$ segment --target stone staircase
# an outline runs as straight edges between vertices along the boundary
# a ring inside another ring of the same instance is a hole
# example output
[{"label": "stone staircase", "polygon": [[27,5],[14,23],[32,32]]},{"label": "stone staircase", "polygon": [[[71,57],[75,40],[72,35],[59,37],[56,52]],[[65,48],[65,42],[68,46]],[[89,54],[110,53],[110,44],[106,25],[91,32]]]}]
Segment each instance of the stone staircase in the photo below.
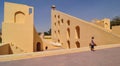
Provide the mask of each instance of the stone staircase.
[{"label": "stone staircase", "polygon": [[25,53],[25,51],[20,47],[15,44],[11,43],[9,44],[10,46],[10,54],[14,54]]}]

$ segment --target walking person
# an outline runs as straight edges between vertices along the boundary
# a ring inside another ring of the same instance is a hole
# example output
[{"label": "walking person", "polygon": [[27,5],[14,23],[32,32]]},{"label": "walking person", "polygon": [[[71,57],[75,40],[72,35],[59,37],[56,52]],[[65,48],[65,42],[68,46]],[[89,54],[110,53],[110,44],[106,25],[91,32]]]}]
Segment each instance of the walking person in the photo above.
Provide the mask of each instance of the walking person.
[{"label": "walking person", "polygon": [[94,37],[91,37],[91,42],[89,46],[90,46],[91,51],[95,51],[94,49],[94,45],[95,47],[96,45],[94,41]]}]

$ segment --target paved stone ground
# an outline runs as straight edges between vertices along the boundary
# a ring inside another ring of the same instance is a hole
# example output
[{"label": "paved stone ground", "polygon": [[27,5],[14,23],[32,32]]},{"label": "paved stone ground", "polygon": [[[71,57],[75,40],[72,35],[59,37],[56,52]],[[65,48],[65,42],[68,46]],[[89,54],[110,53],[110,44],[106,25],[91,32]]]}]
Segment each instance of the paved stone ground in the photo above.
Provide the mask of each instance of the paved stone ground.
[{"label": "paved stone ground", "polygon": [[29,59],[21,60],[14,61],[0,62],[0,66],[120,66],[120,47],[116,47],[118,48],[113,48],[107,49],[97,50],[93,52],[91,51],[89,51],[77,53],[68,54],[60,55],[45,57],[41,57]]}]

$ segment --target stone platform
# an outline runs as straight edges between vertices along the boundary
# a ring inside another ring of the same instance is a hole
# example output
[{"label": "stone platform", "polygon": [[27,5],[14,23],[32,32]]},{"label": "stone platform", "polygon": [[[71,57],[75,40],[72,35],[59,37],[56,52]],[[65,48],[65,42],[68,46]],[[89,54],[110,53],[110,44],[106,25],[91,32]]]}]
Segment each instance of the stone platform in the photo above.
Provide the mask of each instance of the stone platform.
[{"label": "stone platform", "polygon": [[[89,50],[88,51],[86,50],[85,52],[85,49],[83,53],[82,51],[80,52],[75,52],[73,53],[69,51],[69,53],[65,53],[60,55],[55,54],[57,55],[52,54],[54,55],[50,56],[52,55],[48,56],[43,56],[45,57],[37,56],[38,57],[33,56],[33,58],[31,55],[32,58],[23,59],[19,60],[21,59],[17,60],[19,59],[12,61],[13,60],[9,61],[11,60],[7,61],[4,61],[0,62],[0,66],[32,66],[34,65],[39,66],[43,65],[41,66],[120,66],[120,48],[119,44],[118,46],[116,45],[115,47],[115,45],[112,47],[111,48],[110,45],[106,46],[106,49],[104,45],[104,49],[100,48],[101,47],[103,46],[96,47],[96,51],[93,52]],[[45,51],[48,52],[50,51]]]}]

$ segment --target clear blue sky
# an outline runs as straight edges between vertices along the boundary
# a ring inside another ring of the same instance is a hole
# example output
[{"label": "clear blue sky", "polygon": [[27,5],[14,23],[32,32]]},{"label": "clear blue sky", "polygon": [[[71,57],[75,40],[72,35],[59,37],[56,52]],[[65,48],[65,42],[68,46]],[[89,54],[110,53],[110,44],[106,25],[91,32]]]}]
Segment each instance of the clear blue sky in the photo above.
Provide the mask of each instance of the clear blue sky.
[{"label": "clear blue sky", "polygon": [[[108,18],[112,18],[116,16],[120,16],[120,0],[5,0],[7,2],[12,2],[16,3],[29,5],[34,7],[35,10],[34,21],[35,26],[38,32],[48,31],[51,25],[51,16],[50,18],[51,12],[50,13],[51,9],[51,5],[54,5],[52,4],[56,5],[58,11],[59,10],[63,12],[67,13],[74,16],[85,20],[90,21],[95,18],[101,19],[106,17]],[[4,1],[4,0],[0,0],[0,27],[3,20],[4,15],[3,17],[4,10],[3,12],[4,6],[3,7],[4,3],[3,5]]]}]

